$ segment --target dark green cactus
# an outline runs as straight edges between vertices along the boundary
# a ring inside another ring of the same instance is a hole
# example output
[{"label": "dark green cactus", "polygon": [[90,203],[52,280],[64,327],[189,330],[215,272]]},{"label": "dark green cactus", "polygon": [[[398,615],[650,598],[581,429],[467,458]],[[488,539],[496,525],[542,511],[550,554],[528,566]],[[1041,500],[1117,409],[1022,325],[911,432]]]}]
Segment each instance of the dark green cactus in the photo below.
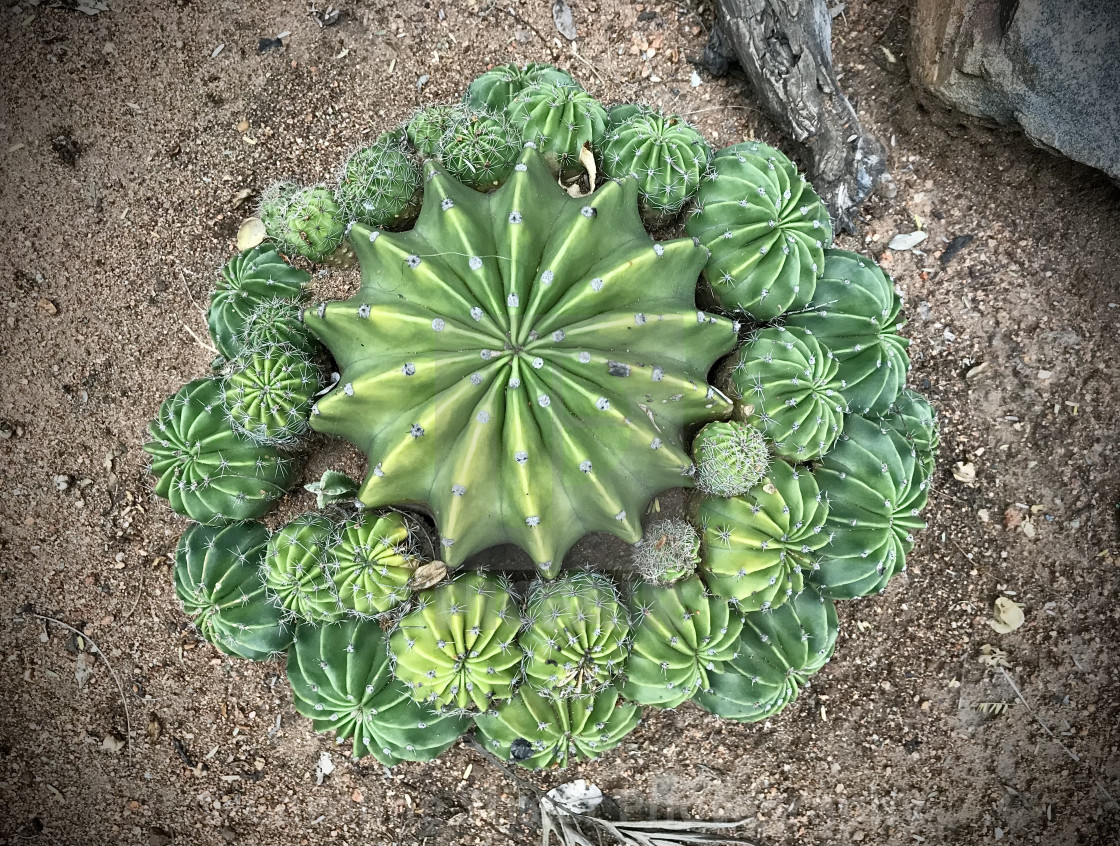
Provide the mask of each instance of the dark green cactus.
[{"label": "dark green cactus", "polygon": [[769,449],[763,436],[757,429],[737,421],[717,421],[703,426],[694,439],[692,450],[696,468],[696,486],[703,492],[722,497],[736,496],[747,492],[764,476],[769,465]]},{"label": "dark green cactus", "polygon": [[666,518],[650,524],[642,538],[634,547],[632,556],[635,569],[642,578],[649,582],[660,585],[668,585],[693,575],[700,561],[700,536],[696,529],[686,520],[678,518]]},{"label": "dark green cactus", "polygon": [[626,653],[626,641],[630,631],[628,611],[619,599],[613,583],[608,577],[586,571],[576,571],[554,580],[538,582],[530,592],[526,605],[525,628],[518,641],[525,654],[524,673],[529,684],[547,696],[565,698],[591,694],[607,685],[622,668]]},{"label": "dark green cactus", "polygon": [[372,144],[353,153],[344,165],[337,191],[338,201],[342,220],[348,222],[356,221],[375,228],[403,229],[411,224],[419,210],[422,197],[422,181],[419,167],[402,147],[399,139],[394,133],[385,133]]},{"label": "dark green cactus", "polygon": [[335,252],[341,245],[345,232],[345,224],[333,191],[322,185],[297,188],[291,183],[285,182],[271,185],[262,196],[259,214],[268,236],[281,251],[296,253],[316,262],[321,261]]},{"label": "dark green cactus", "polygon": [[724,665],[734,657],[742,628],[742,616],[723,599],[711,596],[696,576],[663,588],[645,583],[637,588],[630,601],[638,620],[634,624],[632,648],[625,668],[625,681],[618,687],[625,697],[641,704],[672,708],[686,701],[696,692],[711,687],[711,677],[721,672]]},{"label": "dark green cactus", "polygon": [[151,471],[157,478],[154,490],[157,495],[168,498],[174,511],[200,523],[214,525],[256,518],[268,512],[293,481],[298,468],[296,459],[273,446],[257,444],[242,438],[234,430],[224,410],[222,384],[216,379],[199,379],[189,383],[162,404],[155,420],[149,424],[150,441],[142,448],[152,456]]},{"label": "dark green cactus", "polygon": [[705,252],[686,239],[652,243],[637,218],[635,183],[608,183],[588,197],[572,199],[557,185],[534,150],[526,150],[514,174],[500,190],[486,196],[461,185],[432,164],[420,218],[411,232],[396,234],[354,227],[350,236],[363,267],[363,286],[353,298],[305,312],[305,321],[330,350],[343,372],[338,385],[318,403],[311,427],[347,438],[368,454],[371,466],[359,496],[371,508],[409,501],[428,501],[440,532],[443,559],[454,568],[476,551],[507,541],[527,550],[542,573],[555,577],[568,548],[586,532],[608,531],[634,544],[641,538],[640,516],[655,492],[687,484],[692,462],[683,444],[683,426],[727,413],[727,398],[704,383],[710,366],[736,341],[733,322],[695,310],[695,280]]},{"label": "dark green cactus", "polygon": [[[224,266],[211,297],[207,317],[210,334],[218,353],[230,360],[239,354],[243,347],[264,339],[257,337],[261,321],[257,312],[273,303],[287,303],[294,309],[305,297],[310,274],[287,264],[273,245],[265,245],[241,253]],[[274,340],[284,341],[289,339],[281,337]]]},{"label": "dark green cactus", "polygon": [[361,617],[376,617],[398,606],[410,596],[409,582],[419,562],[413,549],[412,534],[404,517],[397,513],[380,514],[365,511],[343,522],[329,543],[326,566],[341,606],[351,614]]},{"label": "dark green cactus", "polygon": [[824,273],[818,281],[812,300],[804,311],[787,315],[784,322],[787,329],[812,334],[820,344],[832,352],[838,363],[838,376],[844,396],[851,410],[860,413],[882,413],[888,410],[902,389],[909,369],[909,358],[906,351],[910,341],[899,335],[901,301],[890,279],[872,260],[844,250],[830,249],[825,252]]},{"label": "dark green cactus", "polygon": [[271,601],[261,577],[260,565],[268,537],[268,530],[257,522],[245,522],[222,527],[190,526],[180,540],[175,555],[174,579],[176,592],[186,613],[204,637],[227,654],[254,660],[265,660],[287,649],[292,639],[292,631],[281,610]]},{"label": "dark green cactus", "polygon": [[600,156],[604,173],[608,178],[621,179],[633,175],[638,181],[641,210],[645,221],[652,225],[659,225],[673,218],[695,194],[707,167],[711,151],[699,133],[680,117],[647,110],[638,110],[616,124],[617,108],[609,114],[611,126],[606,132]]},{"label": "dark green cactus", "polygon": [[811,471],[805,467],[792,467],[781,459],[774,459],[763,479],[742,496],[731,498],[709,497],[702,502],[698,512],[703,534],[702,570],[706,584],[717,595],[734,599],[744,611],[765,610],[779,606],[803,589],[805,578],[816,568],[822,549],[829,543],[829,533],[825,528],[829,508]]},{"label": "dark green cactus", "polygon": [[637,726],[642,712],[637,706],[620,702],[618,692],[610,687],[593,695],[567,699],[546,698],[529,687],[522,687],[512,699],[492,712],[476,716],[475,720],[482,744],[501,760],[513,762],[530,769],[563,768],[579,761],[593,759],[614,748]]},{"label": "dark green cactus", "polygon": [[837,363],[829,350],[822,347],[812,336],[791,332],[781,327],[769,327],[755,333],[739,352],[732,366],[730,377],[735,392],[741,401],[736,407],[748,423],[765,435],[777,454],[797,462],[813,460],[828,452],[842,431],[846,400],[840,389]]},{"label": "dark green cactus", "polygon": [[337,621],[345,615],[326,569],[326,550],[331,538],[333,526],[327,518],[316,513],[307,513],[294,519],[270,537],[264,561],[262,565],[266,583],[284,609],[304,621],[312,622]]},{"label": "dark green cactus", "polygon": [[438,147],[437,156],[449,174],[462,183],[480,191],[490,191],[504,183],[512,172],[523,146],[518,131],[503,113],[492,113],[476,110],[461,110],[450,124]]},{"label": "dark green cactus", "polygon": [[523,141],[534,144],[541,153],[552,171],[565,180],[584,172],[578,156],[585,145],[594,148],[600,145],[605,136],[607,113],[600,103],[581,89],[544,82],[528,86],[517,95],[508,110],[513,125],[519,129]]},{"label": "dark green cactus", "polygon": [[390,638],[390,648],[395,660],[394,672],[416,701],[447,709],[489,709],[494,702],[511,698],[523,655],[516,642],[521,619],[508,580],[478,572],[468,572],[434,589],[420,592],[412,601],[412,609],[400,619]]},{"label": "dark green cactus", "polygon": [[231,365],[229,374],[223,382],[224,402],[234,429],[253,441],[264,444],[293,444],[309,432],[308,420],[314,396],[322,386],[323,375],[304,353],[293,347],[275,344],[244,351]]},{"label": "dark green cactus", "polygon": [[924,396],[914,390],[903,390],[887,412],[882,417],[882,422],[890,426],[904,436],[914,449],[928,479],[932,477],[936,456],[940,447],[940,439],[936,411]]},{"label": "dark green cactus", "polygon": [[532,62],[519,69],[516,64],[499,65],[478,77],[469,85],[465,100],[475,108],[484,108],[499,111],[509,108],[517,96],[530,86],[545,83],[582,90],[578,83],[567,73],[549,64]]},{"label": "dark green cactus", "polygon": [[316,732],[334,731],[337,741],[352,740],[352,756],[357,759],[370,754],[387,767],[405,761],[430,761],[450,747],[469,726],[469,717],[436,714],[413,700],[404,686],[392,677],[385,637],[377,623],[371,621],[349,620],[335,624],[299,626],[288,655],[287,675],[293,691],[293,702],[298,712],[312,720]]},{"label": "dark green cactus", "polygon": [[425,159],[432,158],[437,154],[441,141],[454,122],[459,119],[464,106],[436,105],[419,111],[409,122],[406,130],[408,139],[417,152]]},{"label": "dark green cactus", "polygon": [[857,415],[849,415],[845,421],[844,434],[833,450],[824,457],[814,474],[830,505],[827,527],[832,541],[824,550],[820,567],[811,578],[826,594],[836,599],[849,599],[882,591],[892,575],[905,569],[905,557],[913,545],[913,532],[926,527],[919,514],[928,501],[928,475],[911,444],[895,429]]},{"label": "dark green cactus", "polygon": [[705,709],[721,717],[750,723],[773,716],[794,700],[809,678],[826,664],[834,650],[838,632],[838,622],[834,603],[810,587],[777,609],[751,612],[746,615],[737,656],[725,665],[722,673],[713,676],[711,689],[697,693],[695,701]]},{"label": "dark green cactus", "polygon": [[769,321],[783,312],[804,306],[811,299],[824,264],[823,250],[831,244],[832,230],[826,207],[794,165],[780,152],[756,141],[721,149],[711,158],[708,176],[702,181],[697,196],[697,211],[687,221],[686,230],[712,252],[703,274],[724,308],[744,312],[759,321]]}]

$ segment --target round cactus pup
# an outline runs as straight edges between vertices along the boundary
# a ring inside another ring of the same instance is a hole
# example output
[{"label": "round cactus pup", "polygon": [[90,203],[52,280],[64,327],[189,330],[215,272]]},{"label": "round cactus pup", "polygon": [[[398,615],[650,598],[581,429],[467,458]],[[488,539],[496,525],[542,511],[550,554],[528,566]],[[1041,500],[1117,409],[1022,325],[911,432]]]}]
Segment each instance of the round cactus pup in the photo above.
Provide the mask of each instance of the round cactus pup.
[{"label": "round cactus pup", "polygon": [[281,606],[293,615],[305,621],[314,623],[333,622],[341,619],[344,615],[329,577],[324,568],[325,551],[334,528],[328,519],[316,513],[307,513],[294,519],[270,537],[262,567],[266,584],[275,595]]},{"label": "round cactus pup", "polygon": [[301,189],[297,183],[289,180],[280,180],[269,184],[262,192],[257,213],[265,228],[267,236],[278,246],[283,246],[287,231],[287,218],[292,199]]},{"label": "round cactus pup", "polygon": [[655,113],[654,109],[642,104],[624,103],[611,106],[607,111],[607,123],[606,136],[610,137],[620,126],[634,116],[651,115]]},{"label": "round cactus pup", "polygon": [[780,152],[756,141],[721,149],[711,158],[709,170],[697,193],[697,210],[686,223],[686,231],[712,252],[703,274],[722,305],[729,310],[744,312],[759,321],[768,321],[787,311],[800,308],[811,300],[824,265],[824,249],[832,243],[832,229],[826,207],[796,167]]},{"label": "round cactus pup", "polygon": [[696,691],[710,688],[710,677],[721,672],[725,663],[734,657],[742,628],[742,616],[723,599],[711,596],[698,577],[692,577],[662,588],[643,582],[631,597],[631,605],[638,619],[633,629],[632,646],[625,668],[625,680],[619,687],[625,697],[641,704],[672,708],[691,698]]},{"label": "round cactus pup", "polygon": [[577,89],[581,88],[578,84],[568,73],[548,64],[531,62],[520,68],[513,64],[498,66],[477,77],[469,86],[465,99],[473,108],[485,108],[497,111],[504,111],[510,107],[517,95],[530,86],[542,83],[547,83]]},{"label": "round cactus pup", "polygon": [[327,552],[326,564],[341,606],[353,615],[361,617],[376,617],[398,606],[410,596],[409,582],[419,563],[413,551],[412,536],[405,518],[398,513],[380,514],[364,511],[344,522],[330,542]]},{"label": "round cactus pup", "polygon": [[465,110],[458,113],[440,142],[437,156],[448,172],[459,181],[479,191],[490,191],[504,183],[513,170],[522,147],[517,131],[503,114],[472,110]]},{"label": "round cactus pup", "polygon": [[743,495],[731,498],[709,497],[702,502],[699,511],[703,537],[703,562],[701,566],[706,584],[715,594],[734,600],[745,611],[764,610],[779,606],[803,589],[805,578],[817,568],[819,555],[831,538],[825,527],[829,509],[810,470],[805,467],[792,467],[782,459],[773,459],[764,478]]},{"label": "round cactus pup", "polygon": [[838,366],[830,351],[824,348],[810,335],[795,334],[781,327],[769,327],[758,332],[742,347],[734,360],[730,375],[733,391],[741,399],[736,408],[744,417],[746,422],[764,435],[777,454],[797,462],[814,460],[828,452],[841,432],[846,404],[837,372]]},{"label": "round cactus pup", "polygon": [[154,493],[168,499],[174,511],[200,523],[214,525],[257,518],[267,512],[293,482],[298,468],[296,459],[274,447],[245,440],[234,431],[224,407],[222,385],[218,379],[199,379],[189,383],[162,404],[155,420],[149,424],[150,441],[142,448],[153,457],[149,471],[157,477]]},{"label": "round cactus pup", "polygon": [[245,319],[242,332],[238,340],[240,346],[238,353],[267,346],[286,346],[311,357],[321,351],[321,347],[304,324],[301,317],[302,309],[298,301],[278,297],[258,302]]},{"label": "round cactus pup", "polygon": [[408,124],[406,130],[407,137],[409,141],[422,158],[427,159],[436,157],[442,139],[454,122],[460,118],[463,107],[452,105],[437,105],[423,109],[415,114]]},{"label": "round cactus pup", "polygon": [[321,387],[323,380],[322,372],[298,349],[284,345],[269,345],[243,354],[231,364],[231,371],[223,382],[224,402],[234,429],[251,440],[264,444],[294,444],[310,431],[308,420],[315,395]]},{"label": "round cactus pup", "polygon": [[769,450],[762,434],[754,428],[737,421],[716,421],[703,427],[694,438],[692,450],[696,469],[696,486],[705,493],[721,497],[738,496],[748,491],[764,476],[769,465]]},{"label": "round cactus pup", "polygon": [[669,585],[694,574],[700,561],[700,535],[688,521],[678,518],[667,518],[652,523],[647,529],[641,541],[633,547],[632,559],[636,570],[645,581],[660,585]]},{"label": "round cactus pup", "polygon": [[928,502],[928,476],[911,443],[895,429],[856,415],[848,415],[841,440],[822,460],[815,473],[822,492],[831,503],[826,526],[832,541],[824,550],[820,566],[810,578],[823,592],[834,599],[849,599],[883,591],[891,576],[905,569],[905,557],[914,544],[913,532],[926,527],[919,514]]},{"label": "round cactus pup", "polygon": [[912,446],[925,472],[927,479],[932,477],[936,458],[940,445],[940,441],[936,411],[924,396],[914,390],[903,390],[887,412],[881,418],[882,422],[902,434]]},{"label": "round cactus pup", "polygon": [[895,292],[893,282],[874,261],[844,250],[830,249],[825,251],[824,271],[817,284],[813,298],[804,311],[787,315],[783,323],[787,329],[813,335],[820,344],[832,352],[838,364],[838,377],[850,410],[862,414],[887,412],[902,389],[910,366],[906,350],[910,341],[899,335],[901,299]]},{"label": "round cactus pup", "polygon": [[353,153],[344,164],[337,191],[342,220],[349,222],[357,221],[375,228],[403,229],[412,223],[419,211],[422,197],[422,181],[419,167],[403,149],[399,139],[391,133],[385,133],[372,144]]},{"label": "round cactus pup", "polygon": [[617,690],[606,688],[593,695],[564,699],[547,697],[528,687],[522,687],[514,697],[493,711],[474,717],[481,743],[501,760],[512,762],[529,769],[564,768],[579,761],[593,759],[614,748],[637,726],[642,712],[636,705],[620,702]]},{"label": "round cactus pup", "polygon": [[695,700],[701,707],[721,717],[750,723],[773,716],[794,700],[811,676],[825,665],[833,653],[838,633],[838,621],[834,603],[811,588],[806,589],[777,609],[746,613],[738,654],[725,665],[722,673],[713,676],[711,689],[697,693]]},{"label": "round cactus pup", "polygon": [[243,522],[224,527],[190,526],[182,536],[176,550],[174,577],[175,589],[184,609],[202,636],[227,654],[254,660],[265,660],[286,649],[292,640],[292,632],[281,610],[272,603],[261,577],[260,565],[268,538],[268,530],[257,522]]},{"label": "round cactus pup", "polygon": [[390,648],[395,660],[394,672],[416,701],[443,709],[489,709],[495,701],[510,699],[523,655],[516,642],[520,623],[516,601],[510,592],[508,580],[478,572],[469,572],[431,590],[422,591],[414,598],[411,611],[400,619],[390,638]]},{"label": "round cactus pup", "polygon": [[553,173],[564,179],[570,179],[580,175],[584,169],[578,157],[585,146],[597,148],[605,136],[607,113],[600,103],[581,89],[546,82],[529,86],[516,96],[508,111],[513,125],[520,131],[522,141],[534,144],[544,157]]},{"label": "round cactus pup", "polygon": [[297,188],[290,183],[276,183],[264,192],[259,213],[268,237],[275,242],[280,250],[288,250],[316,262],[321,261],[331,255],[341,246],[345,230],[340,209],[332,191],[323,185]]},{"label": "round cactus pup", "polygon": [[451,746],[469,727],[469,717],[436,714],[414,701],[402,684],[392,677],[384,633],[374,621],[349,620],[331,625],[300,625],[288,654],[287,675],[293,691],[293,701],[297,711],[312,720],[316,732],[334,731],[337,741],[352,740],[352,757],[358,759],[370,754],[387,767],[405,761],[430,761]]},{"label": "round cactus pup", "polygon": [[625,643],[630,630],[627,608],[620,602],[614,583],[607,577],[587,571],[576,571],[554,580],[537,582],[530,592],[526,607],[525,628],[518,641],[525,654],[524,672],[527,682],[546,696],[565,698],[590,694],[606,686],[621,669],[625,658]]}]

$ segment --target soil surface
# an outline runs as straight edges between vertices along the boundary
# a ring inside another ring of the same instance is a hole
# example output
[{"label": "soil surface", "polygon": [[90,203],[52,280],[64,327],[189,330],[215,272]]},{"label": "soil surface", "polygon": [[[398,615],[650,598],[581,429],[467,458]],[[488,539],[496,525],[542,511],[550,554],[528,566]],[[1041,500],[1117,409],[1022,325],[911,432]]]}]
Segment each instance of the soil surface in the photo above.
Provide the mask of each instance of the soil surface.
[{"label": "soil surface", "polygon": [[[556,31],[548,2],[347,2],[337,23],[321,28],[304,2],[112,2],[98,14],[6,2],[0,10],[0,320],[0,691],[0,842],[16,844],[532,843],[539,840],[536,798],[465,742],[428,765],[355,762],[294,712],[281,661],[258,664],[224,657],[193,634],[173,594],[168,557],[186,523],[151,495],[140,443],[161,400],[209,368],[204,309],[218,267],[234,253],[234,232],[264,186],[276,178],[327,179],[351,147],[409,117],[418,106],[457,99],[470,79],[496,62],[546,60],[567,68],[603,102],[641,101],[687,115],[716,147],[753,137],[786,147],[756,108],[740,75],[718,80],[694,67],[713,15],[708,4],[585,0],[570,3],[580,37],[574,47]],[[907,569],[882,596],[840,605],[841,635],[835,658],[781,716],[756,726],[720,721],[692,705],[649,713],[620,749],[589,765],[524,778],[544,789],[583,776],[615,796],[628,817],[745,819],[739,834],[752,843],[1109,844],[1120,829],[1119,543],[1117,533],[1120,192],[1099,174],[1045,154],[1011,133],[965,126],[921,109],[907,81],[908,4],[850,0],[834,24],[836,63],[864,121],[888,143],[897,193],[866,205],[860,234],[838,240],[883,262],[906,296],[913,383],[940,408],[943,443],[928,520]],[[303,482],[330,466],[361,468],[345,444],[319,441]],[[989,627],[994,600],[1003,595],[1022,605],[1026,624],[1006,635]],[[888,240],[919,227],[930,234],[915,252],[889,253]],[[344,294],[354,277],[338,271],[317,280],[322,296]],[[284,503],[286,515],[311,506],[303,492]],[[319,783],[315,768],[325,754],[335,769]],[[972,241],[950,259],[945,246],[963,235]]]}]

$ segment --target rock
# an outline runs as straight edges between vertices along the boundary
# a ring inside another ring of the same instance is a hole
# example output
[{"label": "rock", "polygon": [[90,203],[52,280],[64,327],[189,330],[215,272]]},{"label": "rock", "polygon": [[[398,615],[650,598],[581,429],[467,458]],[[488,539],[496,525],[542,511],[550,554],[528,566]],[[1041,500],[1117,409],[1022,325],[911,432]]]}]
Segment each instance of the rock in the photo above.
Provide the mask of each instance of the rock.
[{"label": "rock", "polygon": [[1114,41],[1120,28],[1120,5],[1113,0],[916,0],[913,7],[911,72],[916,84],[956,110],[1009,125],[1018,124],[1033,143],[1101,170],[1114,179],[1120,179],[1120,112],[1106,104],[1115,104],[1115,92],[1120,89],[1120,53]]},{"label": "rock", "polygon": [[922,242],[928,237],[927,233],[921,230],[917,230],[909,233],[900,233],[895,235],[888,244],[888,249],[902,251],[912,249]]}]

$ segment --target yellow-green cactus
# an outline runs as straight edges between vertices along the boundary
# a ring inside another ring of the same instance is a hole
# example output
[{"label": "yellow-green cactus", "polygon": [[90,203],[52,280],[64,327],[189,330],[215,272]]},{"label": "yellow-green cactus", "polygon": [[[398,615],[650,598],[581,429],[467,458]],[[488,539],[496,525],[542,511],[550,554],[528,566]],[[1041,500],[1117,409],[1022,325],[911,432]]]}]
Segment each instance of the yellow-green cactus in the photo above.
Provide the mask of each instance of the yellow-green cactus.
[{"label": "yellow-green cactus", "polygon": [[361,617],[376,617],[398,606],[410,596],[409,583],[419,562],[414,549],[409,524],[400,513],[381,514],[364,511],[343,522],[329,542],[326,554],[326,567],[340,604],[350,614]]}]

